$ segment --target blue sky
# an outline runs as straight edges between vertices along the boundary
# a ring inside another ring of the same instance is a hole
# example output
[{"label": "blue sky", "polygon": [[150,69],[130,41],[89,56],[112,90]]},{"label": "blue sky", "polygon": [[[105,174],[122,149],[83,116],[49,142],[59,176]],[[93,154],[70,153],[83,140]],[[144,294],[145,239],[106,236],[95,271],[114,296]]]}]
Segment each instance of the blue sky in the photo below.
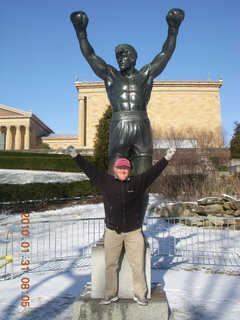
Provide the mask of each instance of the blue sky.
[{"label": "blue sky", "polygon": [[81,81],[99,81],[81,54],[75,33],[69,18],[71,12],[80,10],[85,11],[89,17],[88,36],[97,54],[108,63],[117,67],[114,52],[116,45],[120,43],[128,43],[133,45],[138,52],[137,69],[149,62],[160,52],[167,35],[167,27],[165,16],[170,8],[182,8],[185,12],[185,18],[180,29],[176,50],[166,68],[157,79],[162,80],[218,80],[222,77],[221,100],[222,125],[227,139],[231,138],[235,121],[240,121],[240,88],[239,84],[240,66],[240,23],[239,19],[240,7],[240,0],[123,0],[119,1],[109,0],[11,0],[5,1],[1,0],[0,8],[0,104],[33,112],[53,130],[58,133],[70,133],[77,132],[78,124],[78,108],[77,91],[74,84],[76,77]]}]

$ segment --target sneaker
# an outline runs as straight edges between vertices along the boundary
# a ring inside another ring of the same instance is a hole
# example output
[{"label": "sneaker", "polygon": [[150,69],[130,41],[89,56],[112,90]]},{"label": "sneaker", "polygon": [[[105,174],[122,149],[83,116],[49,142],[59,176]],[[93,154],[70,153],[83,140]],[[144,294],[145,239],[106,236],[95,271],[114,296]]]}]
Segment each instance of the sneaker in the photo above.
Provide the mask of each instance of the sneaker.
[{"label": "sneaker", "polygon": [[144,297],[134,296],[133,300],[137,302],[139,305],[146,306],[148,305],[148,300]]},{"label": "sneaker", "polygon": [[106,305],[110,304],[112,302],[118,301],[119,298],[118,295],[114,295],[116,296],[107,296],[102,299],[99,303],[99,304]]}]

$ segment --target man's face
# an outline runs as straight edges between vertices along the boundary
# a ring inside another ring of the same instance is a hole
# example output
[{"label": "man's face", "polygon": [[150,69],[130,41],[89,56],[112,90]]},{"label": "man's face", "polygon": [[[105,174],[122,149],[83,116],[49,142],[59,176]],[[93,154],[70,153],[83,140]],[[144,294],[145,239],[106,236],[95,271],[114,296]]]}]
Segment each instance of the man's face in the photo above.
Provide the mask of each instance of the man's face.
[{"label": "man's face", "polygon": [[123,71],[128,69],[132,67],[133,63],[133,59],[130,53],[126,50],[127,51],[124,51],[117,53],[116,57],[120,70]]},{"label": "man's face", "polygon": [[126,180],[129,176],[130,172],[130,168],[126,166],[121,166],[117,167],[114,167],[114,172],[118,179],[122,181]]}]

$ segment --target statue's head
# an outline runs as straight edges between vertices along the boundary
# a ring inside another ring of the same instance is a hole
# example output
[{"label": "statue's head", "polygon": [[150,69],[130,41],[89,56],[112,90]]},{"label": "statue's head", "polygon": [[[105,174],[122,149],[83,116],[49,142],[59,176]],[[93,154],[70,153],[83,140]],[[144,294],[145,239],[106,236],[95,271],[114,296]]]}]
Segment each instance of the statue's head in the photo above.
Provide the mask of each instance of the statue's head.
[{"label": "statue's head", "polygon": [[[133,46],[126,44],[121,44],[117,46],[115,50],[117,62],[118,62],[120,69],[124,69],[125,68],[130,66],[128,65],[135,66],[137,57],[137,53]],[[125,59],[125,63],[124,61]]]}]

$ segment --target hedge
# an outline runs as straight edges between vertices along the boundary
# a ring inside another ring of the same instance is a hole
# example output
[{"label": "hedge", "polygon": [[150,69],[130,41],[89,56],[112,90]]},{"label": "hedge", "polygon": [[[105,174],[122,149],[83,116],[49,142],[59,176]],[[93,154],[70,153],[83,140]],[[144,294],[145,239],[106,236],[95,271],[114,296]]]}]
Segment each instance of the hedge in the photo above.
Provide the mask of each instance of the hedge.
[{"label": "hedge", "polygon": [[66,183],[32,183],[19,185],[7,184],[0,184],[0,202],[19,202],[29,200],[45,200],[66,198],[70,198],[90,196],[95,196],[100,195],[100,191],[97,188],[92,182],[88,180],[80,181]]},{"label": "hedge", "polygon": [[[0,151],[0,168],[5,169],[17,169],[40,170],[60,171],[65,172],[73,172],[80,171],[79,167],[78,167],[73,159],[68,155],[50,154],[34,153],[12,152]],[[84,156],[85,159],[92,163],[93,163],[93,156]]]},{"label": "hedge", "polygon": [[0,151],[0,157],[56,157],[54,158],[61,157],[70,157],[67,155],[54,153],[50,154],[48,153],[44,153],[38,152],[40,153],[27,152],[9,151]]}]

